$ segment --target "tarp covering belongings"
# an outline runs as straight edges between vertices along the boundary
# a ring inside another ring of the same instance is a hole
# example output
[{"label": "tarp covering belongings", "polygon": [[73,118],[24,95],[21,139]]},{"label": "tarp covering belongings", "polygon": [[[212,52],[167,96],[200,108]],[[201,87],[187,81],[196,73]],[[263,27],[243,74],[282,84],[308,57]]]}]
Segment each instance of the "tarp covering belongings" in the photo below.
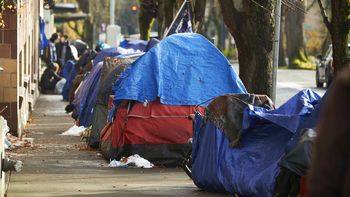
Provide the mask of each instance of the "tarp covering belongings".
[{"label": "tarp covering belongings", "polygon": [[75,107],[74,112],[78,115],[79,119],[79,126],[83,126],[86,127],[90,126],[92,110],[90,103],[93,102],[92,99],[96,99],[96,96],[98,88],[101,71],[104,62],[100,62],[92,68],[91,72],[86,76],[82,82],[82,83],[75,96],[73,103]]},{"label": "tarp covering belongings", "polygon": [[124,48],[125,49],[132,49],[142,51],[146,51],[146,47],[148,43],[147,41],[143,40],[125,40],[120,43],[120,47]]},{"label": "tarp covering belongings", "polygon": [[73,81],[77,74],[77,71],[75,67],[75,62],[71,60],[70,60],[68,61],[67,61],[63,68],[62,73],[61,71],[62,78],[63,76],[66,80],[66,82],[63,88],[62,92],[63,100],[68,101],[69,97],[69,92],[71,87],[73,83]]},{"label": "tarp covering belongings", "polygon": [[[92,117],[94,106],[95,106],[98,92],[100,89],[100,83],[107,77],[108,73],[112,71],[117,64],[109,61],[110,57],[106,56],[104,61],[100,62],[96,65],[92,67],[91,71],[86,75],[79,88],[73,102],[75,108],[74,113],[78,116],[79,120],[79,125],[82,126],[89,127],[91,124]],[[132,55],[136,55],[140,53],[132,53]],[[121,55],[127,55],[125,54],[118,54]],[[98,57],[97,55],[94,60]]]},{"label": "tarp covering belongings", "polygon": [[117,81],[113,88],[115,92],[115,101],[117,102],[124,99],[133,100],[141,102],[149,101],[155,101],[159,96],[161,104],[178,105],[197,105],[209,100],[217,96],[230,93],[242,93],[247,92],[245,88],[229,62],[215,46],[204,37],[198,34],[189,33],[171,35],[160,42],[128,68]]},{"label": "tarp covering belongings", "polygon": [[311,160],[312,152],[312,148],[317,135],[315,130],[311,129],[305,129],[301,132],[302,136],[299,142],[292,150],[282,157],[281,161],[279,162],[280,168],[279,174],[276,178],[276,180],[274,192],[274,196],[278,197],[279,196],[298,196],[301,192],[301,177],[305,176],[309,168]]},{"label": "tarp covering belongings", "polygon": [[114,64],[114,66],[109,66],[113,68],[112,71],[104,72],[102,71],[98,93],[97,92],[96,104],[93,111],[92,120],[92,127],[91,134],[89,140],[89,144],[91,147],[96,148],[99,146],[100,136],[100,132],[106,124],[107,120],[107,116],[108,110],[107,108],[110,95],[113,95],[112,86],[121,74],[126,69],[128,65],[132,63],[134,60],[127,58],[110,58],[105,60],[107,64]]},{"label": "tarp covering belongings", "polygon": [[227,59],[205,38],[198,34],[190,34],[184,33],[167,37],[159,43],[128,67],[122,74],[113,87],[115,95],[116,112],[114,121],[108,124],[101,132],[101,149],[103,154],[112,159],[134,154],[138,154],[155,164],[172,165],[178,165],[188,150],[188,140],[192,135],[193,123],[188,117],[196,111],[202,111],[202,107],[196,108],[196,105],[206,105],[209,100],[215,97],[229,93],[246,93],[244,86]]},{"label": "tarp covering belongings", "polygon": [[200,188],[209,191],[215,192],[237,194],[240,196],[260,196],[258,197],[272,196],[275,183],[275,179],[279,171],[278,164],[281,158],[285,153],[288,144],[304,122],[307,117],[314,111],[320,100],[320,96],[310,90],[304,90],[297,94],[276,110],[269,110],[262,107],[250,106],[244,111],[242,129],[243,127],[242,135],[240,139],[240,147],[233,148],[229,146],[229,141],[222,130],[215,125],[216,124],[197,113],[195,117],[195,125],[193,138],[192,163],[192,177],[195,184]]},{"label": "tarp covering belongings", "polygon": [[95,65],[100,62],[104,60],[105,57],[117,57],[118,55],[127,54],[133,54],[137,52],[141,52],[143,51],[132,49],[133,48],[127,49],[125,49],[121,47],[111,47],[113,48],[108,48],[104,49],[97,54],[96,56],[93,60],[93,65]]}]

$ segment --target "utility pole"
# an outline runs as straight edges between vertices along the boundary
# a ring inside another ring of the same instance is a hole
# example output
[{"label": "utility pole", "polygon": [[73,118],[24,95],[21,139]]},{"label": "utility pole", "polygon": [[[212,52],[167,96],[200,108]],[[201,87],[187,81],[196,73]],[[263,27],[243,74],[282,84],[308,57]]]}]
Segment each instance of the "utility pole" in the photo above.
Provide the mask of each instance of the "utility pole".
[{"label": "utility pole", "polygon": [[115,0],[110,0],[110,25],[114,25],[115,23]]},{"label": "utility pole", "polygon": [[281,14],[281,8],[282,4],[281,0],[276,0],[275,9],[275,24],[274,41],[273,59],[272,78],[272,84],[271,95],[273,102],[276,102],[277,78],[277,74],[279,55],[279,50],[280,34]]}]

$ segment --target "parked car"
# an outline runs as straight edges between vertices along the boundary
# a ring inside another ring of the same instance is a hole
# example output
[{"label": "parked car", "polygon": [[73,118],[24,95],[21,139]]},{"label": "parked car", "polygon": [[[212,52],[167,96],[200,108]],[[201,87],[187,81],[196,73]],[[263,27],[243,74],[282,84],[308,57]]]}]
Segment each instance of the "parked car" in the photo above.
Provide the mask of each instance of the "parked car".
[{"label": "parked car", "polygon": [[[330,45],[324,54],[325,55],[318,55],[317,57],[319,60],[318,64],[317,62],[316,75],[316,86],[319,87],[323,87],[324,83],[326,83],[326,87],[329,87],[333,79],[334,75],[333,60],[333,56],[332,45]],[[349,52],[350,53],[350,43],[348,45],[348,50]],[[348,56],[350,57],[350,54],[349,53]]]}]

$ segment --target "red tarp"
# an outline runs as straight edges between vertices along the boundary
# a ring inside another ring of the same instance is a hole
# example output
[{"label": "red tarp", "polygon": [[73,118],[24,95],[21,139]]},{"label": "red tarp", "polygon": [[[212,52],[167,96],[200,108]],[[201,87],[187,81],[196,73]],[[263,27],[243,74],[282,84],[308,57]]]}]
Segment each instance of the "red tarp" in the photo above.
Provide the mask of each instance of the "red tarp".
[{"label": "red tarp", "polygon": [[[151,147],[153,145],[188,145],[188,139],[192,137],[193,125],[192,120],[188,118],[190,114],[194,114],[194,112],[199,110],[203,113],[204,108],[191,106],[173,106],[161,104],[158,100],[147,104],[145,107],[143,103],[136,102],[135,101],[127,115],[127,107],[118,108],[116,118],[113,123],[107,125],[103,130],[101,134],[101,143],[112,145],[111,149],[119,149],[119,151],[126,146],[129,147],[134,147],[135,151],[142,151],[142,149],[129,145],[143,145]],[[127,152],[133,154],[139,154],[143,157],[142,152],[135,152],[128,150],[122,150],[117,156],[130,156],[128,155],[123,155],[123,152]],[[154,151],[169,152],[169,150],[159,150],[155,147]],[[169,147],[170,146],[161,146],[161,149]],[[177,151],[173,147],[172,149],[171,151]],[[113,158],[113,154],[106,154],[112,156]],[[153,158],[147,158],[151,160]]]}]

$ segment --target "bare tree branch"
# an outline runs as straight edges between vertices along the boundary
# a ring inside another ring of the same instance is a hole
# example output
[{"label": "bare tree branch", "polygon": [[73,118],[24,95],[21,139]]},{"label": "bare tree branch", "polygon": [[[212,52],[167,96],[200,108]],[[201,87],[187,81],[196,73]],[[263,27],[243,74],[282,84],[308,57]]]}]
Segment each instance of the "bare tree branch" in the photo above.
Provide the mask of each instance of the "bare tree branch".
[{"label": "bare tree branch", "polygon": [[322,0],[318,0],[318,2],[321,12],[321,14],[323,18],[323,20],[326,26],[330,33],[331,31],[331,24],[330,22],[324,6]]},{"label": "bare tree branch", "polygon": [[308,11],[313,7],[316,2],[316,0],[313,0],[311,4],[306,8],[306,11]]}]

